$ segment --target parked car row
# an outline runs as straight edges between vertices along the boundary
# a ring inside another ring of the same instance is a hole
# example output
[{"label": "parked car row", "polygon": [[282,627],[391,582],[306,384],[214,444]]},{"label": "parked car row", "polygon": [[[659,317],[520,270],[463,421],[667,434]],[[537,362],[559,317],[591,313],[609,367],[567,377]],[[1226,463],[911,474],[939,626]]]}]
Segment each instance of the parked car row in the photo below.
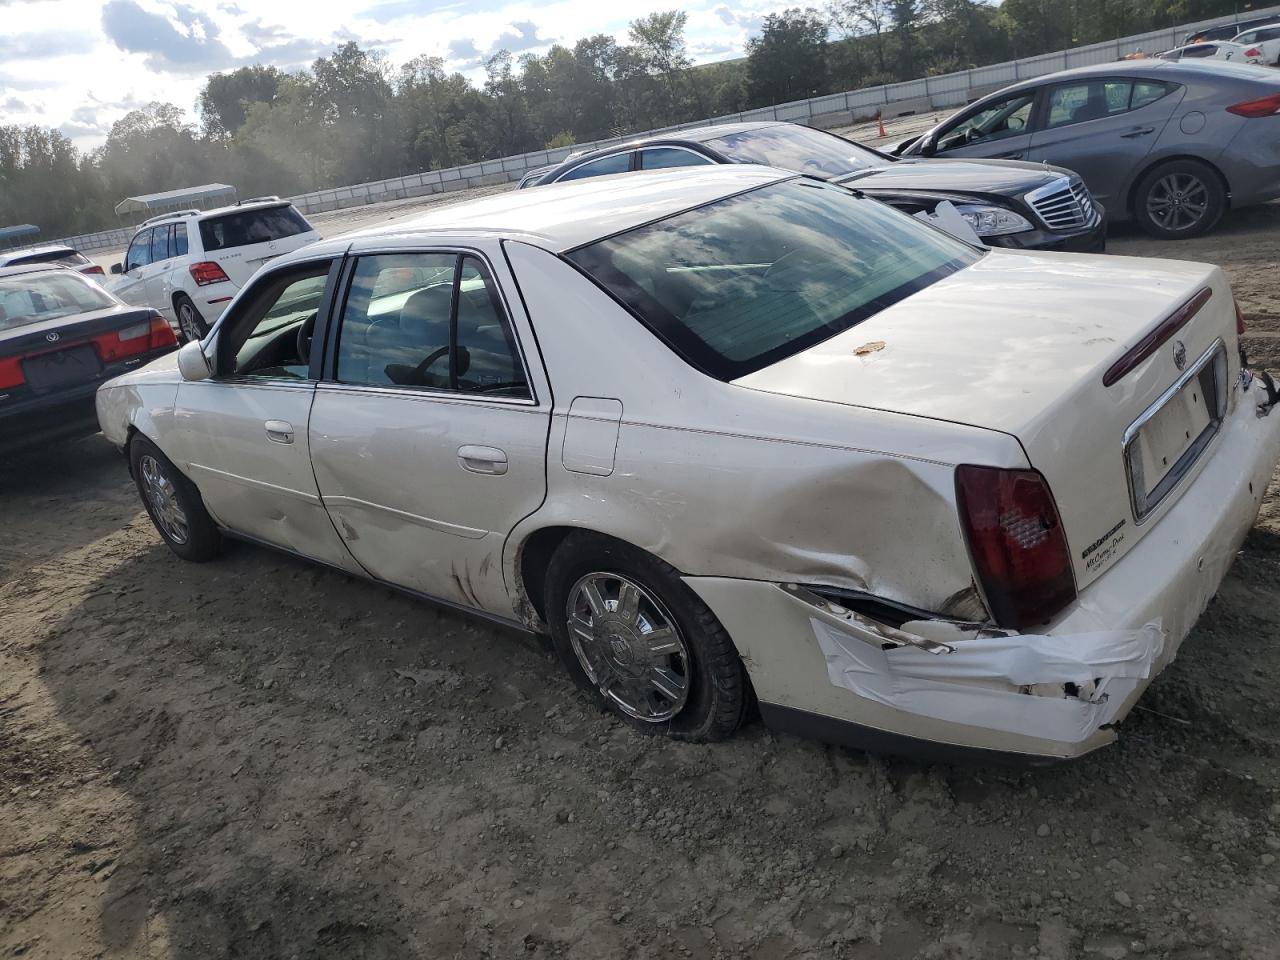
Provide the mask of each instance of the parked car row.
[{"label": "parked car row", "polygon": [[[140,499],[161,538],[183,560],[210,561],[228,537],[250,540],[550,639],[567,671],[589,696],[637,729],[700,742],[730,736],[755,704],[770,726],[881,751],[1044,760],[1077,757],[1105,744],[1213,597],[1256,515],[1280,454],[1280,391],[1242,353],[1243,318],[1220,268],[1171,260],[1099,257],[1106,209],[1177,237],[1207,229],[1227,204],[1265,200],[1264,172],[1274,172],[1280,89],[1261,67],[1158,61],[1086,69],[1017,86],[959,112],[894,158],[832,135],[784,124],[719,125],[582,153],[543,173],[536,188],[435,208],[420,217],[323,241],[281,200],[146,222],[119,269],[165,351],[174,349],[162,309],[192,338],[173,355],[108,381],[96,390],[100,429],[127,456]],[[87,354],[47,362],[24,341],[23,376],[81,383],[102,373]],[[1019,136],[1027,156],[1058,145],[1077,161],[1063,166],[958,153]],[[1213,139],[1213,155],[1175,152]],[[61,317],[92,307],[70,298]],[[43,320],[44,296],[23,308]]]}]

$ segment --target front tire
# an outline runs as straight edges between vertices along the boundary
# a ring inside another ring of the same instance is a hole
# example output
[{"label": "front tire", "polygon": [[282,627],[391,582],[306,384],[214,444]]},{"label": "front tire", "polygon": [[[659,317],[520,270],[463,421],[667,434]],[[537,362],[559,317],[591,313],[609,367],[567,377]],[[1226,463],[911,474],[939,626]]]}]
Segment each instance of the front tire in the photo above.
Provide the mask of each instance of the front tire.
[{"label": "front tire", "polygon": [[208,333],[209,327],[193,301],[186,294],[179,293],[174,296],[174,304],[179,327],[184,337],[186,342],[203,340],[204,336]]},{"label": "front tire", "polygon": [[556,652],[572,677],[596,702],[644,732],[658,732],[679,740],[703,742],[725,739],[740,726],[750,700],[749,682],[735,646],[711,610],[682,582],[675,568],[628,544],[591,532],[570,533],[551,558],[546,577],[545,608]]},{"label": "front tire", "polygon": [[217,557],[221,549],[221,536],[214,521],[205,508],[198,490],[151,441],[139,435],[134,437],[129,446],[130,466],[140,497],[157,531],[172,551],[184,560],[203,562]]},{"label": "front tire", "polygon": [[1187,159],[1171,161],[1160,165],[1148,172],[1139,182],[1134,195],[1134,215],[1140,227],[1151,236],[1161,239],[1180,239],[1198,236],[1210,230],[1220,219],[1226,207],[1226,191],[1221,179],[1211,167],[1199,161]]}]

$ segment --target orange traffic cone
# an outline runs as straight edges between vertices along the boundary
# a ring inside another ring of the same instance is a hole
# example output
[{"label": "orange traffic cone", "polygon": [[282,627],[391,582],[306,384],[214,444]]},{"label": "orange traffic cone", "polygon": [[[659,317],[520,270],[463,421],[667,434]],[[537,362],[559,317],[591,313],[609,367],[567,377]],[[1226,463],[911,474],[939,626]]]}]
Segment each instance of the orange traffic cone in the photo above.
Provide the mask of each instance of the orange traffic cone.
[{"label": "orange traffic cone", "polygon": [[878,137],[882,139],[888,136],[886,132],[882,115],[878,115],[877,117],[878,121]]}]

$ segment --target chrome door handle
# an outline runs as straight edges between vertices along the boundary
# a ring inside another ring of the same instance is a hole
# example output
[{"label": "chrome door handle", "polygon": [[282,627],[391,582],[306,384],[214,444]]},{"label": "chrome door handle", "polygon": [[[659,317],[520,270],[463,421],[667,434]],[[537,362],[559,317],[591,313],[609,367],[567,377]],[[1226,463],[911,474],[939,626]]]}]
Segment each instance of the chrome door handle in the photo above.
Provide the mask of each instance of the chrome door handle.
[{"label": "chrome door handle", "polygon": [[1126,138],[1135,138],[1155,132],[1153,127],[1142,127],[1140,128],[1136,128],[1128,132],[1121,134],[1121,137]]},{"label": "chrome door handle", "polygon": [[294,427],[286,421],[280,420],[267,420],[264,425],[268,441],[284,444],[292,444],[294,440]]},{"label": "chrome door handle", "polygon": [[464,445],[458,449],[458,458],[462,467],[471,472],[494,475],[502,475],[506,473],[508,468],[508,459],[504,451],[494,447],[474,445]]},{"label": "chrome door handle", "polygon": [[1006,153],[998,155],[997,159],[1022,160],[1025,151],[1013,151],[1015,152]]}]

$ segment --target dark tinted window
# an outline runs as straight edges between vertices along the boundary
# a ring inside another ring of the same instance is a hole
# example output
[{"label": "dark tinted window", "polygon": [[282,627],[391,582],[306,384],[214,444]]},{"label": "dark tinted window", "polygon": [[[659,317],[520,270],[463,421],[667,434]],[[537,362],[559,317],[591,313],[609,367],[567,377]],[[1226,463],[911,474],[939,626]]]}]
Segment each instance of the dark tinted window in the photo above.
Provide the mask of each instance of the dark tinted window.
[{"label": "dark tinted window", "polygon": [[846,175],[861,170],[887,166],[889,161],[870,150],[832,134],[799,125],[780,125],[730,133],[706,142],[709,146],[737,162],[762,164],[826,177]]},{"label": "dark tinted window", "polygon": [[1130,109],[1136,109],[1158,101],[1176,89],[1178,85],[1174,84],[1154,81],[1136,81],[1133,85],[1130,101]]},{"label": "dark tinted window", "polygon": [[1271,27],[1262,29],[1257,32],[1257,39],[1260,41],[1265,41],[1280,38],[1280,27]]},{"label": "dark tinted window", "polygon": [[153,230],[144,230],[135,236],[131,242],[127,253],[124,268],[125,272],[150,263],[151,259],[150,247]]},{"label": "dark tinted window", "polygon": [[581,165],[558,178],[557,182],[562,182],[590,177],[627,172],[630,168],[631,152],[604,157]]},{"label": "dark tinted window", "polygon": [[292,205],[234,212],[200,221],[201,241],[206,252],[272,241],[308,232],[313,228]]},{"label": "dark tinted window", "polygon": [[638,155],[640,168],[645,170],[675,168],[689,166],[711,164],[711,160],[704,156],[687,149],[671,147],[654,147],[641,150]]},{"label": "dark tinted window", "polygon": [[423,388],[511,396],[528,396],[527,385],[512,336],[491,279],[484,272],[478,260],[447,253],[372,255],[358,261],[344,309],[337,351],[337,379],[345,383]]},{"label": "dark tinted window", "polygon": [[185,223],[178,223],[174,225],[174,245],[173,256],[184,256],[188,254],[189,247],[188,242],[187,227]]},{"label": "dark tinted window", "polygon": [[828,338],[978,259],[978,251],[877,201],[859,198],[845,189],[808,180],[794,180],[762,187],[572,251],[568,258],[630,308],[652,330],[693,365],[723,380],[736,379]]}]

